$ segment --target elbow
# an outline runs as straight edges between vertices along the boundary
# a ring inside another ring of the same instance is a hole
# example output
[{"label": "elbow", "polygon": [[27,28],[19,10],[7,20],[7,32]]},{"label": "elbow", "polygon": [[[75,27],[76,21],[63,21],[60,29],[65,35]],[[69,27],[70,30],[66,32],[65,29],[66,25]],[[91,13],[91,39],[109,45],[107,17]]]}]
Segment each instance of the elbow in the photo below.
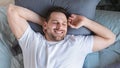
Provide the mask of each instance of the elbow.
[{"label": "elbow", "polygon": [[10,12],[12,9],[12,5],[10,4],[7,8],[7,12]]},{"label": "elbow", "polygon": [[109,37],[109,43],[110,45],[114,43],[116,40],[116,35],[113,35],[113,37],[112,35],[110,39]]},{"label": "elbow", "polygon": [[15,10],[15,9],[13,4],[10,4],[7,9],[7,13],[10,14],[14,12]]}]

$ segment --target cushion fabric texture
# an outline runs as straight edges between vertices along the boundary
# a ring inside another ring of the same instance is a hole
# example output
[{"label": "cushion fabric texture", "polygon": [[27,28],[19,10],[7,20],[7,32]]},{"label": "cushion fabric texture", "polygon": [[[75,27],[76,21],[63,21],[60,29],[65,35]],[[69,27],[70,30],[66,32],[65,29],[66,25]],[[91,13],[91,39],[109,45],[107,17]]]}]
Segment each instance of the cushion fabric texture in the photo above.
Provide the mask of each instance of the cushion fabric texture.
[{"label": "cushion fabric texture", "polygon": [[98,23],[110,29],[116,36],[116,41],[120,40],[120,26],[119,28],[120,24],[120,12],[109,11],[101,10],[97,10],[96,12],[95,19]]},{"label": "cushion fabric texture", "polygon": [[6,12],[6,8],[2,7],[0,7],[0,68],[9,68],[11,65],[11,59],[13,55],[12,54],[11,47],[9,47],[13,45],[12,44],[15,38],[11,32],[9,27],[7,23]]},{"label": "cushion fabric texture", "polygon": [[112,66],[113,63],[114,65],[114,66],[118,64],[114,64],[119,62],[120,64],[120,26],[119,28],[120,22],[120,12],[110,11],[100,10],[96,10],[95,21],[96,21],[100,24],[110,29],[116,36],[116,42],[109,47],[98,52],[96,52],[89,54],[88,55],[86,58],[84,66],[84,68],[105,68],[103,67],[107,68],[105,67],[110,68],[107,66]]},{"label": "cushion fabric texture", "polygon": [[[114,63],[120,62],[120,26],[119,28],[120,22],[120,12],[108,11],[101,10],[97,10],[96,13],[95,17],[95,21],[99,22],[99,24],[101,24],[108,28],[113,32],[115,33],[116,37],[116,42],[109,47],[105,49],[98,52],[91,53],[87,56],[85,61],[84,64],[84,68],[100,68],[101,65],[101,68],[103,68],[110,65]],[[11,68],[23,68],[23,59],[21,54],[16,56],[13,55],[14,52],[12,50],[10,46],[14,45],[15,38],[10,29],[8,25],[6,14],[6,8],[0,7],[0,61],[1,59],[0,64],[0,68],[9,68],[11,65]],[[12,61],[11,59],[12,57]],[[13,63],[10,63],[11,62]]]},{"label": "cushion fabric texture", "polygon": [[[53,6],[57,6],[65,8],[69,13],[73,13],[85,16],[89,18],[90,19],[94,19],[94,15],[95,13],[96,7],[100,0],[74,0],[76,1],[72,0],[15,0],[15,4],[21,6],[22,6],[31,10],[32,10],[37,13],[44,17],[46,16],[46,11]],[[68,34],[70,34],[79,35],[77,34],[87,35],[91,34],[91,30],[90,32],[87,28],[83,27],[80,27],[82,28],[76,29],[68,28]],[[40,31],[42,34],[42,28],[40,27],[36,27],[36,25],[32,23],[32,25],[30,22],[30,24],[33,29],[33,30],[38,31]]]}]

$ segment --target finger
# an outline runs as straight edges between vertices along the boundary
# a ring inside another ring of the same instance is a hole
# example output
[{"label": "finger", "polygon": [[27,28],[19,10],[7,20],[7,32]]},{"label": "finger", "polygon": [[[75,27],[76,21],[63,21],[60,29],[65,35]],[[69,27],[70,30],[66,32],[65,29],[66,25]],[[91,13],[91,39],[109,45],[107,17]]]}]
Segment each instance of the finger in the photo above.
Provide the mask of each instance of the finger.
[{"label": "finger", "polygon": [[76,15],[72,14],[70,16],[71,18],[75,18],[73,17]]},{"label": "finger", "polygon": [[74,17],[75,15],[76,14],[71,14],[71,17]]},{"label": "finger", "polygon": [[79,28],[83,26],[81,25],[80,25],[68,23],[68,25],[72,28],[78,29]]},{"label": "finger", "polygon": [[70,20],[74,20],[74,17],[69,17]]},{"label": "finger", "polygon": [[73,20],[69,18],[68,21],[72,21]]},{"label": "finger", "polygon": [[73,21],[69,21],[68,19],[68,23],[71,23]]},{"label": "finger", "polygon": [[69,23],[68,24],[71,28],[75,28],[75,26],[73,24]]},{"label": "finger", "polygon": [[71,14],[71,17],[74,18],[77,16],[75,14]]},{"label": "finger", "polygon": [[69,19],[74,18],[70,16]]}]

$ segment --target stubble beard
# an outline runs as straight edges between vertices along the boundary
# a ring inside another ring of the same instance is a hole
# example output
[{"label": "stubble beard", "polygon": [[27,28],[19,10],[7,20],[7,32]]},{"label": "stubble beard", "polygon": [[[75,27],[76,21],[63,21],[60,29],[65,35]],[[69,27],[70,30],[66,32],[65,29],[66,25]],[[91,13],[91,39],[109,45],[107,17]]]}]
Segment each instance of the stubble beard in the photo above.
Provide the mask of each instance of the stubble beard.
[{"label": "stubble beard", "polygon": [[45,33],[47,37],[45,38],[48,39],[50,41],[59,41],[63,40],[66,35],[66,33],[62,33],[62,35],[60,34],[57,35],[57,34],[48,30],[45,30]]},{"label": "stubble beard", "polygon": [[52,34],[50,36],[52,41],[59,41],[63,40],[65,35],[59,36]]}]

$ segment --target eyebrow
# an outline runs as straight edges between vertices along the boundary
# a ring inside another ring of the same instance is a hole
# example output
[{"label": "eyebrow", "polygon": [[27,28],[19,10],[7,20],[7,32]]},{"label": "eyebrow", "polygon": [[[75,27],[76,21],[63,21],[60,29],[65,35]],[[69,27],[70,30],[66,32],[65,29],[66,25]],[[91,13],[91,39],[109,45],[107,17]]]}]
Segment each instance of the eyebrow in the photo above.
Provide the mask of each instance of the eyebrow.
[{"label": "eyebrow", "polygon": [[[63,23],[67,23],[69,21],[63,21]],[[57,20],[51,20],[54,21],[59,21]]]}]

